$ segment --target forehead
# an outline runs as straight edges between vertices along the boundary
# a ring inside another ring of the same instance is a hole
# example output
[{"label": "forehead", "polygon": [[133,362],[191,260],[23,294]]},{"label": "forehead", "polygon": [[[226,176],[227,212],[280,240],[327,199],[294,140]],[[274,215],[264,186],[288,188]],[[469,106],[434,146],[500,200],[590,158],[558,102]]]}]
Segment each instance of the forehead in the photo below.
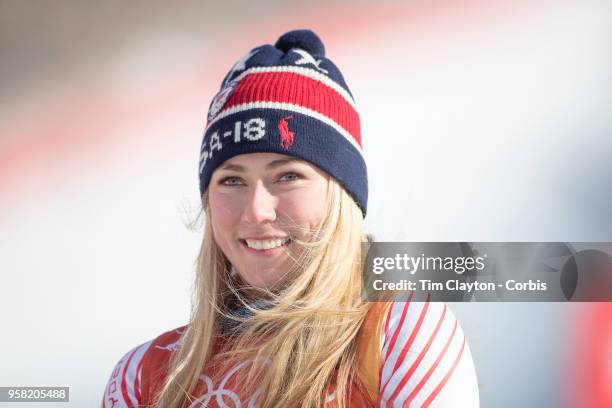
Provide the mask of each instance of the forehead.
[{"label": "forehead", "polygon": [[290,163],[301,163],[310,165],[310,164],[295,157],[276,153],[249,153],[232,157],[219,166],[219,169],[235,169],[239,168],[262,167],[273,168]]}]

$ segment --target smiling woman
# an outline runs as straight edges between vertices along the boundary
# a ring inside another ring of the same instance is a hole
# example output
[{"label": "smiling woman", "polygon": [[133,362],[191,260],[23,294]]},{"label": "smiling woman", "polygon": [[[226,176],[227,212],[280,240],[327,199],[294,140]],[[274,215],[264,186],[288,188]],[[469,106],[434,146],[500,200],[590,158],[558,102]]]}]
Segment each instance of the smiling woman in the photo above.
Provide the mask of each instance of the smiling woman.
[{"label": "smiling woman", "polygon": [[284,34],[275,44],[256,47],[232,67],[210,107],[200,157],[200,189],[206,222],[197,268],[195,302],[189,323],[130,350],[116,365],[103,396],[103,407],[129,406],[186,407],[290,407],[449,406],[478,407],[478,389],[470,351],[458,322],[445,304],[425,302],[366,302],[362,297],[362,243],[369,241],[362,226],[367,207],[367,174],[361,148],[359,117],[347,86],[337,67],[326,57],[322,41],[310,30],[297,30]]},{"label": "smiling woman", "polygon": [[214,239],[219,247],[245,283],[260,288],[271,287],[278,284],[291,269],[296,269],[295,259],[299,259],[304,249],[299,242],[307,242],[325,215],[329,176],[308,162],[273,153],[252,153],[237,156],[227,161],[214,172],[208,190],[209,207]]}]

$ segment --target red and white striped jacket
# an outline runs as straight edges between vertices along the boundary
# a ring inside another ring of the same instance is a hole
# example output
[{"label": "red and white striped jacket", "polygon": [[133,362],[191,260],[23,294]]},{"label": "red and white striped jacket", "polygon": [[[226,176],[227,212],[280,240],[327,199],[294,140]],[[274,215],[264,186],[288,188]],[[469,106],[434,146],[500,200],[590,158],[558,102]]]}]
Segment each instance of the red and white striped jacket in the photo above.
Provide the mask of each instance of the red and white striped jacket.
[{"label": "red and white striped jacket", "polygon": [[[451,407],[470,408],[479,406],[479,395],[476,375],[470,351],[462,330],[451,310],[443,302],[377,302],[368,313],[359,334],[358,347],[359,364],[358,369],[359,384],[351,395],[350,407]],[[184,326],[166,333],[129,351],[117,362],[106,387],[102,403],[102,408],[151,406],[155,395],[165,378],[170,357],[177,348]],[[258,393],[244,395],[233,385],[247,362],[230,367],[207,368],[201,376],[194,394],[199,398],[185,406],[191,407],[257,407]],[[330,389],[327,396],[325,408],[336,407],[335,393]]]}]

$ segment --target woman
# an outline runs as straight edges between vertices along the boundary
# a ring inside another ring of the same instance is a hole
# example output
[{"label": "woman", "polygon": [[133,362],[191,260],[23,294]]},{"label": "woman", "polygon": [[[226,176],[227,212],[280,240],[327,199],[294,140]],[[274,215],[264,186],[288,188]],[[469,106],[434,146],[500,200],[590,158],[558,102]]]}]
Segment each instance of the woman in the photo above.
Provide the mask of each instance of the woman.
[{"label": "woman", "polygon": [[470,352],[460,327],[445,304],[429,302],[365,302],[361,292],[361,244],[368,239],[362,230],[367,201],[367,174],[361,148],[359,117],[349,90],[338,68],[326,57],[322,41],[310,30],[294,30],[283,35],[275,44],[254,48],[231,68],[210,106],[200,159],[200,188],[206,219],[196,278],[196,298],[190,324],[168,332],[128,352],[115,367],[104,394],[103,406],[220,407],[245,407],[478,406],[478,390]]}]

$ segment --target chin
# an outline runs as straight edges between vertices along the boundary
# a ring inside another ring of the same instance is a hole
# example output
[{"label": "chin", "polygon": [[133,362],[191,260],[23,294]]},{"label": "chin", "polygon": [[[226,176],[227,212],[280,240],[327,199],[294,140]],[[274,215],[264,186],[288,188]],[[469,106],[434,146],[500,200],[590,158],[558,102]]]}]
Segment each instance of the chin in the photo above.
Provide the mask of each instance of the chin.
[{"label": "chin", "polygon": [[271,276],[260,276],[262,275],[254,276],[248,276],[240,275],[241,280],[246,284],[253,287],[263,289],[269,289],[276,284],[279,283],[279,278],[275,276],[269,277]]}]

